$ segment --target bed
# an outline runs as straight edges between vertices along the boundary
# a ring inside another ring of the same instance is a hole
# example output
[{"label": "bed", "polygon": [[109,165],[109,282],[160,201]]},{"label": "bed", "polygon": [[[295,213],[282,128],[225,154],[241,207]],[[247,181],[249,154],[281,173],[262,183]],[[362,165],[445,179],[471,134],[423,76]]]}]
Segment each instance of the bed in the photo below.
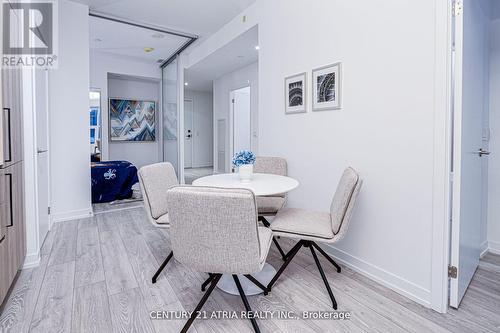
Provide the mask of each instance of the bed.
[{"label": "bed", "polygon": [[91,164],[92,203],[103,203],[132,198],[133,192],[132,187],[138,182],[137,169],[134,165],[126,161],[108,161],[104,162],[95,162]]}]

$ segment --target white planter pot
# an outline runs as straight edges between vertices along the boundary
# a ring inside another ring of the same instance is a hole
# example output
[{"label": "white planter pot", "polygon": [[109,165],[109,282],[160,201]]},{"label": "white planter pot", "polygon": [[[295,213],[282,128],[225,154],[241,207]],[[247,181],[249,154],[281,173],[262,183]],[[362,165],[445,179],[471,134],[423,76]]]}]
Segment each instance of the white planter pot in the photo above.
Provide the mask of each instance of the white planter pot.
[{"label": "white planter pot", "polygon": [[248,165],[243,165],[239,167],[239,177],[242,182],[249,182],[252,180],[253,176],[253,164],[246,164]]}]

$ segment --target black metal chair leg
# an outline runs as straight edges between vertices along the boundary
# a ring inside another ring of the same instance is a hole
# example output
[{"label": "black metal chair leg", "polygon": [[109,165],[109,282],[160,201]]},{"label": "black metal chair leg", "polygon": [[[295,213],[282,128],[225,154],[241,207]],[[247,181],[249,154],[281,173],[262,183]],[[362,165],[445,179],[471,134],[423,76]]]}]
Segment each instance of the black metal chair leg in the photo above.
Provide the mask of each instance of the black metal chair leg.
[{"label": "black metal chair leg", "polygon": [[186,333],[196,318],[199,312],[216,286],[222,276],[222,274],[213,274],[215,275],[212,281],[210,286],[207,291],[203,296],[201,300],[198,304],[195,309],[190,316],[189,320],[186,323],[181,331],[181,333]]},{"label": "black metal chair leg", "polygon": [[246,278],[258,287],[264,291],[264,295],[268,295],[268,291],[266,287],[259,281],[252,276],[252,275],[247,274],[243,276],[247,277]]},{"label": "black metal chair leg", "polygon": [[286,255],[279,244],[276,238],[274,237],[273,236],[273,241],[275,245],[280,253],[282,257],[283,261],[286,261]]},{"label": "black metal chair leg", "polygon": [[201,291],[205,292],[206,288],[214,278],[215,276],[215,274],[213,274],[209,273],[209,276],[207,280],[203,283],[201,287]]},{"label": "black metal chair leg", "polygon": [[173,252],[171,251],[167,258],[165,260],[161,265],[160,267],[154,275],[152,279],[152,283],[154,284],[156,283],[158,278],[162,271],[168,263],[172,257],[173,256]]},{"label": "black metal chair leg", "polygon": [[[249,304],[245,294],[240,283],[239,279],[237,275],[233,275],[233,278],[237,287],[245,307],[246,311],[253,314],[253,312]],[[250,318],[251,323],[256,333],[260,333],[260,330],[258,325],[257,324],[256,320],[252,314],[252,318]]]},{"label": "black metal chair leg", "polygon": [[296,243],[294,247],[291,247],[293,248],[289,250],[285,255],[285,259],[289,257],[292,253],[297,245],[300,243],[301,243],[301,246],[305,246],[305,244],[306,242],[302,240],[300,241],[297,243]]},{"label": "black metal chair leg", "polygon": [[312,245],[336,268],[338,273],[341,273],[341,267],[318,245],[316,243],[312,242]]},{"label": "black metal chair leg", "polygon": [[286,268],[303,245],[304,241],[301,240],[294,246],[286,256],[286,260],[269,283],[267,287],[269,293],[270,292],[271,292],[272,287]]},{"label": "black metal chair leg", "polygon": [[322,278],[327,290],[332,302],[333,306],[334,309],[337,310],[337,303],[330,286],[317,256],[314,249],[314,246],[309,246],[310,249],[316,264],[320,272]]},{"label": "black metal chair leg", "polygon": [[260,216],[259,215],[258,220],[262,222],[265,227],[270,227],[270,224],[264,216]]}]

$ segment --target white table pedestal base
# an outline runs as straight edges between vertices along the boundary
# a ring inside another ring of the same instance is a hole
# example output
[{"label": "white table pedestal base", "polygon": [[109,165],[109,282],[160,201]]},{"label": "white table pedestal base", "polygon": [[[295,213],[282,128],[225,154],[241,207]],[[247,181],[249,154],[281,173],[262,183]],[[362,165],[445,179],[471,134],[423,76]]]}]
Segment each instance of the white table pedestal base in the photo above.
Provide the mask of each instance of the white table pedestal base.
[{"label": "white table pedestal base", "polygon": [[[232,275],[224,274],[217,285],[218,288],[225,292],[230,294],[239,296],[239,292],[233,279]],[[265,286],[270,282],[276,273],[276,270],[271,265],[266,263],[261,271],[257,273],[251,275]],[[258,287],[250,281],[243,275],[238,275],[238,277],[245,295],[249,296],[263,293],[263,290]]]}]

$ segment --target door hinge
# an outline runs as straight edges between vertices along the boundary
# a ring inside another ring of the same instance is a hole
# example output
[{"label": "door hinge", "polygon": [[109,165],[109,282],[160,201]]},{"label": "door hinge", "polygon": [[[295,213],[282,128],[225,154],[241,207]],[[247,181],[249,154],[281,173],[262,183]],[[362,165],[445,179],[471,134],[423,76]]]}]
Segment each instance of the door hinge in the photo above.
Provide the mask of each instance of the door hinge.
[{"label": "door hinge", "polygon": [[235,99],[232,99],[232,103],[234,104],[235,103]]},{"label": "door hinge", "polygon": [[51,213],[51,207],[48,207],[47,210],[48,215],[52,214]]},{"label": "door hinge", "polygon": [[453,14],[453,16],[458,16],[462,14],[463,12],[463,2],[461,1],[455,1],[453,4],[453,10],[452,8]]},{"label": "door hinge", "polygon": [[456,279],[458,275],[458,271],[456,266],[448,266],[448,277],[451,278]]}]

